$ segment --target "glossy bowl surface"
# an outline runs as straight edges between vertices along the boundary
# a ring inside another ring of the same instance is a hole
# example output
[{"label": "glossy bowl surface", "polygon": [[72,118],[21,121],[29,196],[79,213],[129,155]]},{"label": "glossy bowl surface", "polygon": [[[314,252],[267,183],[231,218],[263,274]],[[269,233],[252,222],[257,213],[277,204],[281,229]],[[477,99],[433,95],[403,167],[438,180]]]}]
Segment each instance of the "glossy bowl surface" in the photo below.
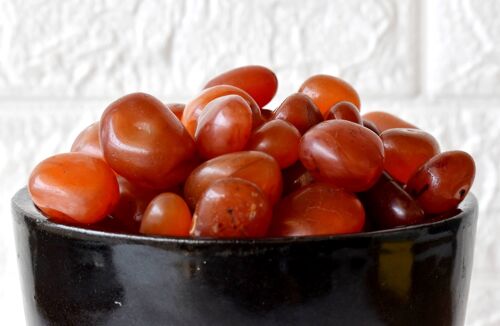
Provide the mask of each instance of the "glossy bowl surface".
[{"label": "glossy bowl surface", "polygon": [[477,200],[471,193],[461,206],[462,212],[446,220],[399,229],[337,236],[251,240],[227,240],[187,239],[115,234],[56,224],[49,221],[38,211],[24,187],[12,198],[12,206],[18,258],[23,290],[26,319],[29,325],[348,325],[463,325],[472,266],[477,214]]}]

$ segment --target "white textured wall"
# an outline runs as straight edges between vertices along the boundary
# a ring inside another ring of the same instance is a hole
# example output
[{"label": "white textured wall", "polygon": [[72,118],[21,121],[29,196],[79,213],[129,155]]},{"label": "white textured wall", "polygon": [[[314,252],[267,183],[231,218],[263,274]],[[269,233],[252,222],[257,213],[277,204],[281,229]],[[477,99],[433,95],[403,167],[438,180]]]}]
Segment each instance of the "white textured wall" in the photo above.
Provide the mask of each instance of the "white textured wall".
[{"label": "white textured wall", "polygon": [[500,210],[500,23],[500,1],[444,0],[439,1],[389,0],[356,1],[328,0],[228,0],[148,1],[132,0],[58,1],[52,0],[32,1],[0,0],[0,270],[0,316],[14,325],[22,324],[22,309],[16,276],[17,270],[10,219],[9,199],[16,189],[24,185],[29,172],[36,162],[55,152],[66,151],[79,130],[96,119],[109,101],[125,93],[140,90],[151,93],[167,101],[184,101],[195,94],[209,77],[218,72],[243,64],[263,64],[272,68],[278,73],[280,88],[274,106],[295,89],[312,73],[326,73],[343,76],[360,91],[363,101],[363,110],[382,109],[399,114],[436,135],[445,149],[463,149],[472,153],[476,160],[478,171],[474,190],[480,200],[480,215],[474,271],[467,320],[468,326],[500,325],[500,218],[496,212]]}]

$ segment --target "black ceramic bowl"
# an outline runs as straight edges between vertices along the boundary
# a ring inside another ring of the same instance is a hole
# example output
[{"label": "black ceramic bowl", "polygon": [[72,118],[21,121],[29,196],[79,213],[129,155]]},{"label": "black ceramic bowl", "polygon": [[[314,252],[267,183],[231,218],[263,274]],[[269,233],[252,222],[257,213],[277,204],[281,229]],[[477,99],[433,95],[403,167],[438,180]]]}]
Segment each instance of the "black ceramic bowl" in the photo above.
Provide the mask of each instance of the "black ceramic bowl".
[{"label": "black ceramic bowl", "polygon": [[339,325],[463,325],[472,264],[477,214],[477,200],[470,194],[461,206],[462,212],[451,218],[437,222],[400,229],[338,236],[252,240],[211,240],[152,237],[106,233],[56,224],[49,221],[34,207],[25,188],[14,196],[12,203],[19,264],[23,289],[26,319],[29,325]]}]

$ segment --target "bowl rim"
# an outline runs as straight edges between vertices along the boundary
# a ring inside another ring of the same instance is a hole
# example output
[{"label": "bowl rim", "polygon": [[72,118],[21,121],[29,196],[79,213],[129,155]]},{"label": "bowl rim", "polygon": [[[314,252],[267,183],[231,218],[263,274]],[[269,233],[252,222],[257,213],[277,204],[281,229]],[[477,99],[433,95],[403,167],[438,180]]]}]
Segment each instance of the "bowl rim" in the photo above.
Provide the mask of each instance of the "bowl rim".
[{"label": "bowl rim", "polygon": [[471,218],[477,216],[478,202],[476,197],[471,191],[458,207],[462,211],[451,217],[440,220],[397,228],[346,234],[311,236],[287,237],[245,238],[218,239],[202,237],[198,238],[154,235],[147,235],[120,233],[116,233],[57,223],[50,220],[35,206],[30,197],[27,187],[23,187],[15,193],[11,200],[11,207],[14,219],[27,219],[35,223],[38,229],[61,236],[84,240],[103,240],[115,242],[131,242],[157,244],[195,245],[210,245],[247,244],[253,245],[262,244],[267,245],[280,244],[303,243],[366,238],[402,237],[417,233],[434,227],[441,228],[461,220],[467,217]]}]

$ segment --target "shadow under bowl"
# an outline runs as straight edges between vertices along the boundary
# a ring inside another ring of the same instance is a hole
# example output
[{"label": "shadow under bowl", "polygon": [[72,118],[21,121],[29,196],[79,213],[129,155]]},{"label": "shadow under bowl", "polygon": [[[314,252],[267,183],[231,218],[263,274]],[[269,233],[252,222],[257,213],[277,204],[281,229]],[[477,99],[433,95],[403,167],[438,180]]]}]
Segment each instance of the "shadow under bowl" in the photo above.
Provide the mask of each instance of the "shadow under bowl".
[{"label": "shadow under bowl", "polygon": [[446,220],[398,229],[334,236],[240,240],[194,239],[116,234],[57,224],[46,219],[34,206],[25,187],[12,198],[17,254],[23,293],[27,325],[343,325],[463,325],[464,321],[472,264],[477,215],[477,200],[471,193],[460,206],[461,212]]}]

